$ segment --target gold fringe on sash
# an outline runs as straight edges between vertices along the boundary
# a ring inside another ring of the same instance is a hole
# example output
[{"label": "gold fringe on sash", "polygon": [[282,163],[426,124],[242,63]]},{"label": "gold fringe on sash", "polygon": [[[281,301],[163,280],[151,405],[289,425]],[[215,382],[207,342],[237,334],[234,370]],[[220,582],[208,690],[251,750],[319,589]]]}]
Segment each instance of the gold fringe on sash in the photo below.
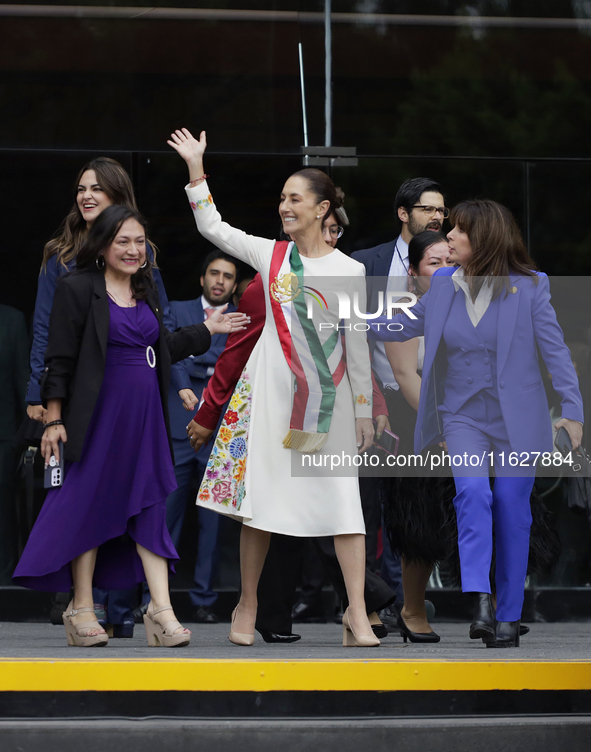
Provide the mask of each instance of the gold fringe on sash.
[{"label": "gold fringe on sash", "polygon": [[283,447],[290,448],[303,453],[311,453],[320,450],[326,442],[328,437],[328,433],[322,433],[290,429],[283,441]]}]

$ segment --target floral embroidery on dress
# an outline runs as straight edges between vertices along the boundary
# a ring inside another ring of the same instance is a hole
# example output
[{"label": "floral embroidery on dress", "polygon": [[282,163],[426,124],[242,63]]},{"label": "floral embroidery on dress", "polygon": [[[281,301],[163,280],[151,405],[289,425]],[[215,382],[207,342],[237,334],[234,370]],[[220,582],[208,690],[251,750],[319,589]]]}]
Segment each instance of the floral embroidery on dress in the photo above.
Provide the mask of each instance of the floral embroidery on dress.
[{"label": "floral embroidery on dress", "polygon": [[371,404],[370,400],[369,400],[363,395],[357,395],[354,400],[354,404],[359,405],[367,405]]},{"label": "floral embroidery on dress", "polygon": [[236,512],[240,511],[242,501],[245,495],[244,480],[247,457],[247,443],[251,409],[252,387],[248,373],[244,370],[238,382],[214,444],[198,496],[198,500],[221,506],[234,508]]},{"label": "floral embroidery on dress", "polygon": [[202,210],[207,208],[213,204],[213,199],[211,193],[204,199],[199,199],[190,202],[191,207],[194,211],[197,210]]}]

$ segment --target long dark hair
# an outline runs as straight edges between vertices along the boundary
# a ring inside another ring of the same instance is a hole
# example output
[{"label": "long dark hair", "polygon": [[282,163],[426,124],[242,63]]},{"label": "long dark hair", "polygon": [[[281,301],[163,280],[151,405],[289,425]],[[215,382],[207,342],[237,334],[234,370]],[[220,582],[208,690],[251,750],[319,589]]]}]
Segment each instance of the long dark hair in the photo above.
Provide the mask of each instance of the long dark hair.
[{"label": "long dark hair", "polygon": [[536,285],[538,281],[536,273],[537,267],[529,255],[514,217],[506,207],[492,200],[481,199],[464,201],[454,207],[450,216],[451,226],[457,226],[468,235],[473,254],[464,268],[466,276],[479,279],[474,286],[470,280],[472,295],[477,294],[477,290],[482,284],[482,278],[490,276],[495,278],[493,282],[494,296],[498,295],[504,286],[507,295],[511,285],[509,274],[533,277]]},{"label": "long dark hair", "polygon": [[113,203],[124,206],[137,211],[137,207],[132,184],[129,175],[120,163],[108,157],[96,157],[82,167],[77,177],[74,188],[74,203],[70,211],[63,221],[56,235],[45,245],[42,264],[43,270],[51,256],[57,255],[58,262],[67,267],[68,262],[77,256],[85,240],[87,233],[86,222],[81,214],[76,200],[77,190],[83,175],[86,171],[93,170],[96,176],[97,183]]},{"label": "long dark hair", "polygon": [[[99,267],[101,258],[103,254],[113,242],[123,223],[129,219],[135,219],[145,230],[147,226],[146,221],[138,211],[125,206],[113,205],[106,208],[93,223],[89,231],[86,239],[77,256],[76,273],[99,273],[104,274],[104,267]],[[152,265],[146,252],[145,266],[141,268],[131,276],[131,288],[134,298],[138,300],[146,298],[148,289],[153,288]]]}]

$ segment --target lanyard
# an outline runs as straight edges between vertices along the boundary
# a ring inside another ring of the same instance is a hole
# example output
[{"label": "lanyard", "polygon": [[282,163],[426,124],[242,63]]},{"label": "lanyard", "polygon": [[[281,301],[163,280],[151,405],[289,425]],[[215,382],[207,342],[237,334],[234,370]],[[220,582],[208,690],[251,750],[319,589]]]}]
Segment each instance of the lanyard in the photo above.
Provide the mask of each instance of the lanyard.
[{"label": "lanyard", "polygon": [[399,248],[398,247],[398,238],[397,238],[395,246],[395,251],[406,273],[408,274],[409,269],[407,265],[403,259]]}]

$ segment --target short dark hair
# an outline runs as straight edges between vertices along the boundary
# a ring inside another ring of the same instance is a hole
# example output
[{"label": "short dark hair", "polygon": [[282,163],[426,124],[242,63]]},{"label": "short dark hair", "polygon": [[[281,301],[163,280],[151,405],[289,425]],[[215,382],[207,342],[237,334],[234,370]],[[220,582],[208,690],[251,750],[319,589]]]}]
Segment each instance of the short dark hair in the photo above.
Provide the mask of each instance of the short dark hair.
[{"label": "short dark hair", "polygon": [[408,179],[402,183],[396,195],[394,205],[396,216],[400,207],[404,207],[408,210],[419,201],[420,197],[424,192],[431,191],[443,194],[441,185],[433,179],[424,177]]},{"label": "short dark hair", "polygon": [[238,263],[236,259],[228,254],[220,250],[214,250],[208,254],[203,263],[201,272],[201,276],[205,275],[210,264],[219,259],[224,260],[234,265],[235,269],[236,281],[238,277]]},{"label": "short dark hair", "polygon": [[427,250],[434,245],[441,242],[448,243],[447,239],[443,234],[429,230],[416,234],[410,241],[408,246],[409,254],[409,266],[417,273],[419,265]]},{"label": "short dark hair", "polygon": [[[103,273],[104,265],[101,269],[97,265],[97,261],[104,252],[113,242],[123,223],[129,219],[134,219],[146,230],[147,225],[146,221],[138,211],[127,206],[111,205],[101,212],[93,223],[83,244],[76,258],[76,273]],[[146,252],[145,266],[133,274],[131,278],[131,289],[136,300],[145,299],[148,289],[154,286],[151,270],[152,264]]]}]

